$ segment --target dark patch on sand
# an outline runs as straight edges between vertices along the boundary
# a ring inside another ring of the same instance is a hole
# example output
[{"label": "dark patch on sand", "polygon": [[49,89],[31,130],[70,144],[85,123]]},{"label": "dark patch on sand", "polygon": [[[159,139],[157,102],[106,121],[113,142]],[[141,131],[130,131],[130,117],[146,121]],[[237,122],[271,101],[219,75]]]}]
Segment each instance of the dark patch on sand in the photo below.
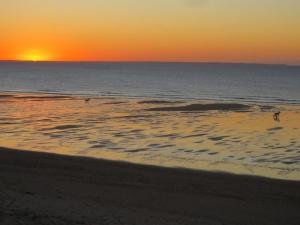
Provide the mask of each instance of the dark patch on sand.
[{"label": "dark patch on sand", "polygon": [[198,150],[195,152],[200,153],[204,153],[210,151],[207,149],[201,149],[203,150]]},{"label": "dark patch on sand", "polygon": [[119,132],[120,133],[115,133],[114,136],[117,137],[123,137],[128,136],[126,134]]},{"label": "dark patch on sand", "polygon": [[186,152],[184,153],[190,153],[194,151],[192,150],[187,149],[182,151]]},{"label": "dark patch on sand", "polygon": [[125,152],[131,153],[135,153],[147,151],[150,149],[147,148],[138,148],[140,149],[126,150]]},{"label": "dark patch on sand", "polygon": [[156,147],[160,145],[161,144],[155,143],[147,145],[150,147]]},{"label": "dark patch on sand", "polygon": [[287,149],[289,150],[285,150],[285,152],[289,152],[288,153],[296,151],[295,149]]},{"label": "dark patch on sand", "polygon": [[35,195],[35,193],[27,191],[27,192],[24,193],[27,195]]},{"label": "dark patch on sand", "polygon": [[134,129],[129,131],[131,133],[138,133],[144,131],[141,129]]},{"label": "dark patch on sand", "polygon": [[268,131],[273,131],[282,130],[284,128],[282,127],[273,127],[275,128],[270,128],[266,130]]},{"label": "dark patch on sand", "polygon": [[160,138],[169,137],[176,137],[179,135],[177,134],[161,134],[163,135],[158,135],[155,137],[162,137]]},{"label": "dark patch on sand", "polygon": [[0,95],[0,100],[2,98],[6,98],[4,99],[14,97],[14,95]]},{"label": "dark patch on sand", "polygon": [[61,126],[56,126],[50,129],[62,130],[71,129],[78,128],[82,127],[79,125],[59,125]]},{"label": "dark patch on sand", "polygon": [[219,103],[216,103],[212,104],[192,104],[184,106],[164,107],[154,108],[146,109],[149,111],[205,111],[214,110],[231,111],[235,111],[246,110],[250,108],[250,106],[249,105],[230,103],[232,104]]},{"label": "dark patch on sand", "polygon": [[50,134],[48,135],[52,138],[59,138],[63,137],[63,135],[55,134]]},{"label": "dark patch on sand", "polygon": [[98,145],[94,145],[89,148],[103,148],[107,146],[104,144],[96,144]]},{"label": "dark patch on sand", "polygon": [[198,141],[194,142],[194,143],[199,144],[203,143],[204,141],[205,140],[202,140]]},{"label": "dark patch on sand", "polygon": [[227,137],[229,136],[218,136],[216,137],[210,137],[207,139],[214,141],[218,141],[222,140]]},{"label": "dark patch on sand", "polygon": [[220,153],[217,152],[211,152],[207,154],[211,155],[216,155]]},{"label": "dark patch on sand", "polygon": [[13,125],[18,123],[10,122],[0,122],[0,125]]},{"label": "dark patch on sand", "polygon": [[140,104],[173,104],[184,103],[181,101],[174,101],[158,100],[144,100],[146,101],[141,101],[137,103]]},{"label": "dark patch on sand", "polygon": [[290,161],[284,161],[281,163],[286,164],[288,165],[297,163],[298,162]]},{"label": "dark patch on sand", "polygon": [[119,101],[121,102],[108,102],[103,104],[110,105],[115,105],[128,103],[123,101],[124,102]]}]

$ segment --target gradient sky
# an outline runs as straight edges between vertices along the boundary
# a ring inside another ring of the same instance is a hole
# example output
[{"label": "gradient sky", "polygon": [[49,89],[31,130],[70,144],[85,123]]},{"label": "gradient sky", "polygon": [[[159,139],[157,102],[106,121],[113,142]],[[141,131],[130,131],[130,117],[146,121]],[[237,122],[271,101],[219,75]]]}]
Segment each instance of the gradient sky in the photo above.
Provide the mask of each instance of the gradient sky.
[{"label": "gradient sky", "polygon": [[0,0],[0,60],[61,60],[100,61],[196,61],[277,63],[300,64],[300,0],[295,0]]}]

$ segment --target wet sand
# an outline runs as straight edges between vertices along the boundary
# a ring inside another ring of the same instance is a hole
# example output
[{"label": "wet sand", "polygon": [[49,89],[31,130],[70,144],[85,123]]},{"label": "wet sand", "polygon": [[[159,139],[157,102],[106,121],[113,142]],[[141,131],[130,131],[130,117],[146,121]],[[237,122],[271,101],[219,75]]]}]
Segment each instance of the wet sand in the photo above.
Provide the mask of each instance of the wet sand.
[{"label": "wet sand", "polygon": [[192,104],[183,106],[165,107],[151,108],[146,110],[153,111],[185,111],[189,112],[196,111],[207,111],[214,110],[231,111],[235,111],[246,110],[250,109],[250,106],[244,104],[230,103],[213,103],[209,104]]},{"label": "wet sand", "polygon": [[[119,97],[106,97],[66,95],[39,93],[2,93],[0,97],[0,146],[11,148],[79,156],[92,157],[111,160],[118,160],[141,164],[169,167],[178,167],[214,171],[224,171],[232,173],[254,175],[300,181],[300,143],[299,134],[300,126],[300,105],[281,105],[206,101],[200,100],[150,99]],[[273,121],[273,115],[274,111],[281,111],[280,121]],[[90,101],[86,102],[87,97]]]},{"label": "wet sand", "polygon": [[191,225],[195,224],[224,225],[245,225],[250,224],[269,225],[298,225],[300,221],[300,183],[295,181],[274,180],[265,178],[178,169],[172,169],[87,158],[41,153],[0,148],[0,225],[30,224],[34,225],[49,224],[61,225],[70,224],[95,224],[112,225],[116,224],[141,225]]}]

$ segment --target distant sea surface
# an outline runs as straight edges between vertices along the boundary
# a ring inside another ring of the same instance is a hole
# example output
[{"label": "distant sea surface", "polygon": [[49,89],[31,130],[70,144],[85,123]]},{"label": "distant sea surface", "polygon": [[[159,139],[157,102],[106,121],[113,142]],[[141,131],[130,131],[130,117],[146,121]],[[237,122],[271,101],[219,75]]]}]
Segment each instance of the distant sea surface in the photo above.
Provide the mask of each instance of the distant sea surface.
[{"label": "distant sea surface", "polygon": [[142,97],[180,99],[200,99],[223,100],[245,102],[280,103],[300,104],[300,66],[272,65],[240,64],[191,63],[87,63],[39,62],[0,62],[0,91],[39,92],[86,95],[111,96]]}]

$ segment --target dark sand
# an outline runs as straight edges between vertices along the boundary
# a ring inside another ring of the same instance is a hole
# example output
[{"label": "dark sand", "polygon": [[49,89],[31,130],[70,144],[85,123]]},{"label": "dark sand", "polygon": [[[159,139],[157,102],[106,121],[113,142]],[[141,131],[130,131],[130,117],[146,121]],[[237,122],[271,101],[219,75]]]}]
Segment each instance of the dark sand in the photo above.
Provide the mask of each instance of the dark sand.
[{"label": "dark sand", "polygon": [[184,103],[181,101],[174,101],[158,100],[146,100],[142,101],[139,101],[138,104],[173,104]]},{"label": "dark sand", "polygon": [[215,110],[232,111],[247,110],[251,107],[250,106],[242,104],[232,103],[214,103],[210,104],[192,104],[184,106],[161,107],[146,109],[149,111],[204,111]]},{"label": "dark sand", "polygon": [[172,169],[138,165],[86,158],[11,150],[0,147],[0,225],[51,225],[70,224],[105,225],[109,224],[144,225],[192,225],[196,224],[227,225],[249,225],[277,225],[300,224],[300,182],[276,180],[263,178],[177,169]]}]

